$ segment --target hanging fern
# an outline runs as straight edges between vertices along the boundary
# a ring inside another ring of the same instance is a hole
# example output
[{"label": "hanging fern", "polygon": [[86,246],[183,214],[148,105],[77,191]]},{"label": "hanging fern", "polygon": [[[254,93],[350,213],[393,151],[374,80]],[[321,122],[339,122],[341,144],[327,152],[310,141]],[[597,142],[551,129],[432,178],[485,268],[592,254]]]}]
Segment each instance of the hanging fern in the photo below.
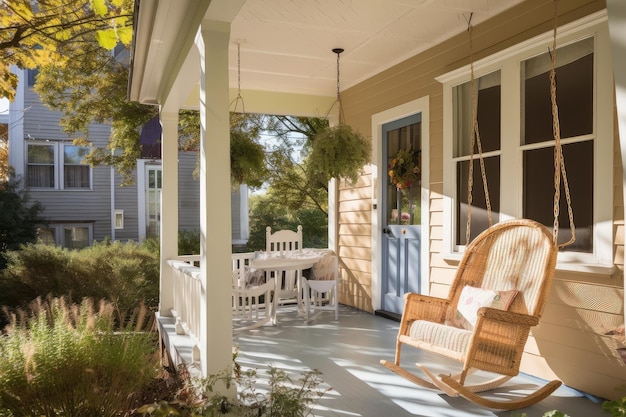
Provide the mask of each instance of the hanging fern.
[{"label": "hanging fern", "polygon": [[308,162],[315,175],[327,181],[331,178],[345,179],[349,180],[353,183],[357,181],[364,165],[370,162],[371,154],[371,142],[349,126],[341,124],[324,130],[317,134],[312,142],[312,147]]},{"label": "hanging fern", "polygon": [[252,139],[249,134],[238,129],[231,129],[230,135],[231,145],[230,149],[231,171],[231,179],[234,184],[247,184],[254,187],[261,186],[266,176],[267,172],[264,147]]}]

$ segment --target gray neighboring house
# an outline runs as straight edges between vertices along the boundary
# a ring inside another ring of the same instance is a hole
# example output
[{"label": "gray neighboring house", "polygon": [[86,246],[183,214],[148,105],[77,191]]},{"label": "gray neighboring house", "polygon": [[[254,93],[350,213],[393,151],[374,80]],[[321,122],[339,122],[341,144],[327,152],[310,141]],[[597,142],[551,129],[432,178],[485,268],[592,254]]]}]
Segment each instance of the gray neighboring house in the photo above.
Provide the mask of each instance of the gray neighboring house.
[{"label": "gray neighboring house", "polygon": [[[41,240],[69,248],[80,248],[108,238],[121,241],[142,241],[147,238],[159,236],[162,179],[160,138],[162,129],[157,119],[146,124],[141,134],[142,158],[137,160],[134,185],[121,187],[122,177],[113,167],[103,166],[93,168],[82,163],[82,157],[89,149],[73,145],[72,138],[62,131],[59,125],[61,114],[44,106],[33,89],[34,71],[14,69],[20,80],[14,101],[9,104],[8,120],[0,120],[8,124],[9,163],[23,180],[23,185],[29,188],[32,201],[40,201],[45,208],[43,216],[50,221],[49,227],[40,232]],[[179,152],[179,230],[199,230],[199,181],[192,177],[197,161],[197,152]],[[231,192],[232,216],[232,245],[246,245],[248,238],[248,189],[243,185]],[[104,124],[90,124],[87,138],[94,146],[103,147],[107,144],[111,126]]]}]

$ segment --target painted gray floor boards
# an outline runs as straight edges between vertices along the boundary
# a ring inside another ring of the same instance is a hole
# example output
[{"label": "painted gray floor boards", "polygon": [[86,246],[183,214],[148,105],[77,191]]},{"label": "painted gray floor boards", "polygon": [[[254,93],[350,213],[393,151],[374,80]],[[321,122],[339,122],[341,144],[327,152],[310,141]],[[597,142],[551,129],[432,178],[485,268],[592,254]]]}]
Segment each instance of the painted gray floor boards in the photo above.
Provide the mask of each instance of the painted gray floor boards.
[{"label": "painted gray floor boards", "polygon": [[[333,313],[323,312],[307,326],[292,307],[282,307],[278,313],[278,325],[235,333],[233,342],[239,349],[238,362],[244,367],[256,367],[263,376],[263,368],[270,365],[287,370],[297,378],[302,370],[316,369],[322,372],[323,382],[332,388],[315,406],[313,415],[323,417],[386,417],[427,416],[448,417],[480,416],[523,417],[541,417],[545,412],[556,409],[572,417],[593,417],[609,416],[601,410],[601,402],[595,401],[567,387],[561,387],[551,397],[529,408],[513,411],[496,411],[483,408],[460,398],[451,398],[442,393],[419,387],[394,374],[379,364],[380,359],[393,360],[398,322],[346,307],[341,308],[339,321],[334,321]],[[432,364],[437,373],[449,373],[458,369],[458,364],[428,353],[418,352],[414,349],[404,348],[402,357],[404,366],[417,362]],[[543,382],[527,376],[520,375],[507,383],[515,392],[524,393]]]}]

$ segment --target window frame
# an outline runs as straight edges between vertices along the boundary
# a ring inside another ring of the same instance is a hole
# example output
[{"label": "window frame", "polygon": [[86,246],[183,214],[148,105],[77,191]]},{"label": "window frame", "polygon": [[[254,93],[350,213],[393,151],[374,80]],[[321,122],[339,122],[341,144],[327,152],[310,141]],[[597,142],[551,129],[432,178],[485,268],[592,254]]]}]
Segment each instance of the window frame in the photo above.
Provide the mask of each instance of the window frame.
[{"label": "window frame", "polygon": [[[593,107],[594,174],[593,220],[593,253],[567,252],[559,251],[557,268],[585,272],[604,272],[606,268],[613,268],[613,204],[605,204],[613,201],[613,185],[614,181],[612,163],[605,163],[613,160],[613,77],[611,66],[597,64],[611,62],[610,47],[606,9],[558,28],[557,48],[588,37],[594,37],[594,88]],[[521,145],[521,65],[524,60],[543,53],[552,46],[552,31],[527,40],[474,63],[475,78],[497,70],[501,71],[501,166],[510,168],[501,172],[500,209],[500,219],[493,218],[493,222],[522,217],[523,204],[523,151],[528,145]],[[460,259],[465,249],[465,245],[455,245],[455,230],[456,160],[453,153],[453,124],[452,92],[454,87],[470,80],[470,65],[436,78],[443,84],[444,119],[443,134],[443,234],[442,257],[450,259]]]},{"label": "window frame", "polygon": [[93,246],[93,223],[78,222],[74,223],[71,222],[67,223],[53,223],[48,225],[45,229],[52,231],[52,234],[54,238],[54,245],[60,246],[66,248],[68,248],[65,241],[65,234],[64,232],[67,227],[86,228],[88,232],[88,246]]},{"label": "window frame", "polygon": [[[86,187],[65,187],[65,146],[77,146],[70,142],[47,140],[27,140],[25,143],[25,175],[26,179],[25,184],[29,185],[29,168],[30,164],[28,158],[28,150],[30,146],[52,146],[54,154],[54,187],[39,187],[29,186],[30,189],[41,191],[93,191],[93,168],[87,164],[80,164],[88,167],[89,185]],[[74,166],[77,164],[68,164]]]}]

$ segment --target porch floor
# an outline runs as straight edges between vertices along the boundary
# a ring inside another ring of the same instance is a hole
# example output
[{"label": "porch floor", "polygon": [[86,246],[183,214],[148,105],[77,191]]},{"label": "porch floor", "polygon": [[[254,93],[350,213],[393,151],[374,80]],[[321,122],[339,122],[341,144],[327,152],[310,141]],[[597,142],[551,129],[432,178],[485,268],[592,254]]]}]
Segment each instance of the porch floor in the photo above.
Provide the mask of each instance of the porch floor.
[{"label": "porch floor", "polygon": [[[393,360],[399,322],[347,307],[341,306],[339,321],[335,321],[331,312],[323,312],[307,326],[292,307],[282,307],[278,313],[278,325],[234,333],[233,342],[239,349],[238,363],[244,368],[258,368],[260,374],[269,365],[288,371],[297,380],[301,371],[316,369],[320,371],[322,380],[332,389],[316,403],[313,414],[322,417],[372,417],[437,416],[446,417],[483,416],[520,417],[525,413],[526,417],[541,417],[547,411],[558,410],[572,417],[600,417],[604,415],[600,400],[563,386],[548,398],[529,408],[511,411],[494,411],[475,405],[460,397],[452,398],[442,393],[417,386],[396,375],[379,364],[380,359]],[[402,362],[407,368],[416,362],[431,364],[435,373],[448,373],[458,370],[460,364],[432,354],[405,347],[402,353]],[[519,375],[504,385],[523,395],[545,382],[527,375]]]}]

